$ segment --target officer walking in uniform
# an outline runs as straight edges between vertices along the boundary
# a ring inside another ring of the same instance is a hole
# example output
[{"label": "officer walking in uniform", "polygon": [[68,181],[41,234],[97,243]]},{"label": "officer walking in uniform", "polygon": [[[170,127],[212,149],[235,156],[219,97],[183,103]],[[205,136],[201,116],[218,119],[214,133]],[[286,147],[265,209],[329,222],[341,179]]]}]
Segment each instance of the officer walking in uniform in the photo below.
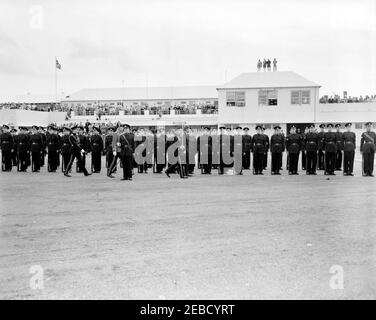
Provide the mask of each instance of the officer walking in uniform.
[{"label": "officer walking in uniform", "polygon": [[309,131],[305,136],[304,145],[306,152],[306,174],[309,175],[317,175],[316,170],[318,154],[317,153],[319,146],[320,143],[318,133],[315,132],[315,125],[312,124],[309,129]]},{"label": "officer walking in uniform", "polygon": [[64,175],[64,176],[68,177],[72,177],[69,174],[71,170],[73,163],[73,162],[76,158],[77,161],[77,166],[82,169],[81,170],[84,174],[86,176],[92,175],[87,170],[85,166],[83,158],[85,151],[81,145],[79,144],[79,140],[78,136],[72,131],[76,129],[76,127],[71,128],[73,129],[67,129],[70,131],[69,140],[71,147],[70,153],[71,155],[69,162],[65,170]]},{"label": "officer walking in uniform", "polygon": [[14,142],[12,134],[9,131],[10,127],[7,125],[3,125],[2,128],[3,133],[0,136],[0,146],[2,153],[2,171],[11,171],[12,167],[12,153],[14,149]]},{"label": "officer walking in uniform", "polygon": [[336,155],[335,170],[337,171],[341,171],[343,155],[342,157],[342,154],[343,147],[342,142],[342,132],[340,131],[341,127],[340,123],[335,125],[336,131],[336,144],[337,148]]},{"label": "officer walking in uniform", "polygon": [[272,156],[271,173],[273,175],[280,175],[280,169],[282,166],[282,154],[285,149],[285,139],[284,135],[280,132],[281,128],[280,126],[275,126],[274,128],[275,132],[271,137],[270,141],[271,147],[271,158]]},{"label": "officer walking in uniform", "polygon": [[101,169],[101,158],[104,147],[103,145],[103,141],[100,128],[96,126],[93,126],[92,131],[93,129],[92,134],[89,141],[90,141],[89,146],[91,153],[92,159],[92,163],[91,167],[93,173],[100,173]]},{"label": "officer walking in uniform", "polygon": [[342,144],[344,153],[343,158],[344,158],[343,165],[343,175],[346,176],[353,176],[353,167],[355,154],[356,144],[356,134],[350,130],[352,125],[351,123],[346,123],[345,126],[346,130],[342,135]]},{"label": "officer walking in uniform", "polygon": [[363,158],[363,176],[368,176],[373,177],[374,161],[375,148],[376,138],[376,133],[370,129],[372,128],[372,122],[369,122],[365,124],[366,128],[366,132],[363,132],[361,138],[361,143],[360,150],[362,154]]}]

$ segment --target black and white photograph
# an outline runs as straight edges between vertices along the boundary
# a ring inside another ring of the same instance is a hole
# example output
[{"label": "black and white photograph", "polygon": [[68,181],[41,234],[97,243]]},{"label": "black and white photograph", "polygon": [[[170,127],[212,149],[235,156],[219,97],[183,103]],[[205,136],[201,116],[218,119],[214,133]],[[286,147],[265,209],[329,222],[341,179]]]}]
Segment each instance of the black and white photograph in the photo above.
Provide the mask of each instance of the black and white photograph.
[{"label": "black and white photograph", "polygon": [[[376,141],[376,0],[191,0],[66,0],[0,0],[0,300],[110,300],[143,301],[133,314],[158,319],[177,319],[178,314],[233,318],[239,300],[376,300],[376,201],[375,157]],[[185,301],[184,308],[166,307],[167,301]]]}]

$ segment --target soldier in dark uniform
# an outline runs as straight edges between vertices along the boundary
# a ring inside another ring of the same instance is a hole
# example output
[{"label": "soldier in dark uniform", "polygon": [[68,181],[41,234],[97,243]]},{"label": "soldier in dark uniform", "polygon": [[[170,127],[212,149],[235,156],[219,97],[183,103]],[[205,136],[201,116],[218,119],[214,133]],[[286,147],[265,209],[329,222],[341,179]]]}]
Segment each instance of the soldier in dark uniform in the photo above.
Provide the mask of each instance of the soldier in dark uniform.
[{"label": "soldier in dark uniform", "polygon": [[[135,140],[135,156],[139,161],[139,162],[134,164],[138,167],[138,173],[145,173],[147,174],[148,169],[147,160],[146,162],[147,151],[148,153],[146,142],[147,138],[145,133],[143,129],[140,130],[136,131],[135,132],[134,136]],[[137,146],[144,144],[145,148],[143,148],[141,153],[138,157],[137,155],[137,151],[138,153]],[[142,162],[141,163],[141,158],[146,160],[142,160]]]},{"label": "soldier in dark uniform", "polygon": [[324,123],[319,125],[320,131],[318,134],[319,143],[318,154],[318,170],[324,170],[324,158],[323,143],[325,131],[324,132],[325,127]]},{"label": "soldier in dark uniform", "polygon": [[351,123],[346,123],[345,126],[346,130],[342,135],[342,144],[344,153],[343,170],[343,175],[346,176],[353,176],[353,167],[355,154],[356,142],[356,134],[350,130],[352,125]]},{"label": "soldier in dark uniform", "polygon": [[342,161],[342,152],[343,148],[342,141],[342,132],[340,131],[341,127],[340,123],[335,125],[336,131],[336,141],[337,149],[336,153],[335,170],[337,171],[341,171]]},{"label": "soldier in dark uniform", "polygon": [[195,157],[197,153],[197,139],[192,133],[192,132],[191,128],[187,127],[186,130],[186,136],[187,156],[187,172],[189,176],[193,175],[195,167]]},{"label": "soldier in dark uniform", "polygon": [[308,133],[306,133],[304,143],[304,147],[306,151],[306,174],[309,175],[316,175],[316,170],[318,154],[317,153],[319,146],[319,138],[318,133],[315,132],[315,125],[311,125]]},{"label": "soldier in dark uniform", "polygon": [[219,145],[219,159],[218,174],[220,175],[224,174],[224,168],[225,164],[223,160],[223,141],[226,134],[225,131],[225,126],[220,126],[219,129],[219,137],[218,141]]},{"label": "soldier in dark uniform", "polygon": [[29,157],[30,159],[30,142],[28,133],[28,129],[24,127],[19,127],[19,133],[17,141],[18,164],[18,171],[22,172],[26,172],[27,168],[29,164],[30,160],[26,159]]},{"label": "soldier in dark uniform", "polygon": [[263,169],[266,170],[268,162],[268,153],[270,145],[269,137],[265,134],[265,128],[263,125],[262,129],[262,133],[265,135],[266,139],[266,148],[263,159]]},{"label": "soldier in dark uniform", "polygon": [[12,153],[14,149],[14,142],[12,134],[9,131],[10,127],[7,125],[3,125],[2,128],[2,133],[0,136],[0,146],[2,153],[2,171],[11,171],[12,167]]},{"label": "soldier in dark uniform", "polygon": [[[186,157],[186,147],[182,142],[182,140],[179,141],[177,134],[172,135],[174,136],[168,138],[168,141],[170,141],[173,143],[170,143],[169,147],[178,142],[178,147],[173,149],[174,153],[173,154],[176,159],[177,157],[177,161],[174,163],[170,163],[169,161],[169,167],[165,170],[165,174],[170,178],[170,174],[172,173],[179,172],[180,178],[184,179],[189,177],[186,171],[186,167],[183,164],[181,159],[185,157]],[[183,136],[183,134],[180,135]]]},{"label": "soldier in dark uniform", "polygon": [[13,166],[17,166],[18,161],[17,156],[17,144],[18,138],[17,129],[13,128],[10,131],[12,135],[13,139],[14,147],[12,153],[12,164]]},{"label": "soldier in dark uniform", "polygon": [[163,129],[158,129],[154,136],[154,169],[155,173],[161,174],[163,170],[166,165],[166,135]]},{"label": "soldier in dark uniform", "polygon": [[333,125],[328,123],[327,127],[328,131],[324,134],[323,144],[323,148],[325,152],[325,174],[334,175],[335,175],[334,170],[335,172],[335,166],[337,147],[336,133],[332,131]]},{"label": "soldier in dark uniform", "polygon": [[281,128],[280,126],[275,126],[274,128],[275,132],[271,137],[270,143],[271,145],[271,155],[272,159],[271,168],[271,174],[274,175],[280,175],[280,169],[282,166],[282,154],[285,149],[285,139],[284,135],[280,132]]},{"label": "soldier in dark uniform", "polygon": [[101,169],[101,158],[104,147],[103,145],[103,141],[100,128],[96,126],[93,126],[92,131],[93,129],[92,134],[90,138],[89,149],[91,152],[92,162],[92,166],[91,166],[93,174],[94,173],[100,173]]},{"label": "soldier in dark uniform", "polygon": [[236,166],[234,162],[234,173],[238,175],[242,175],[242,168],[243,170],[242,162],[243,152],[242,154],[243,142],[243,130],[241,126],[238,126],[233,136],[233,141],[232,146],[233,144],[232,151],[232,156],[234,157],[234,161],[240,159],[239,166]]},{"label": "soldier in dark uniform", "polygon": [[107,176],[111,178],[115,178],[112,174],[116,172],[117,170],[117,161],[119,158],[121,162],[122,161],[121,150],[120,135],[124,134],[123,133],[123,126],[119,125],[116,130],[117,131],[113,134],[112,143],[112,147],[113,157],[112,162],[109,166],[107,170]]},{"label": "soldier in dark uniform", "polygon": [[76,172],[81,173],[83,172],[83,167],[82,169],[79,165],[80,162],[84,168],[85,166],[86,168],[86,153],[88,153],[89,145],[89,140],[87,136],[85,135],[84,130],[85,132],[85,127],[81,125],[80,126],[74,127],[74,131],[77,131],[76,134],[78,140],[78,144],[81,146],[84,151],[84,152],[82,155],[82,159],[81,161],[77,161]]},{"label": "soldier in dark uniform", "polygon": [[257,133],[252,137],[253,162],[254,174],[255,175],[262,175],[264,155],[267,149],[267,140],[266,135],[262,134],[263,127],[257,124],[256,129]]},{"label": "soldier in dark uniform", "polygon": [[307,161],[306,158],[306,151],[304,143],[305,143],[305,137],[306,135],[309,131],[309,127],[305,127],[305,130],[302,134],[301,132],[302,140],[302,152],[301,150],[302,156],[302,170],[306,170],[306,165]]},{"label": "soldier in dark uniform", "polygon": [[114,129],[113,127],[109,127],[107,131],[107,135],[105,137],[105,146],[106,164],[106,165],[107,170],[110,166],[112,162],[113,158],[112,142],[113,138]]},{"label": "soldier in dark uniform", "polygon": [[44,146],[43,140],[41,135],[38,131],[38,126],[32,126],[32,132],[30,136],[30,146],[32,165],[32,172],[39,172],[40,170],[41,154],[43,151],[43,144]]},{"label": "soldier in dark uniform", "polygon": [[289,159],[289,175],[298,175],[298,167],[300,150],[302,149],[302,138],[300,134],[296,133],[296,128],[297,127],[293,126],[290,129],[290,133],[286,138],[286,149],[288,153]]},{"label": "soldier in dark uniform", "polygon": [[199,136],[197,140],[198,160],[198,164],[201,169],[201,173],[204,174],[211,174],[212,164],[212,138],[210,134],[210,128],[208,127],[204,127],[203,135]]},{"label": "soldier in dark uniform", "polygon": [[242,141],[243,157],[243,168],[244,170],[248,170],[250,169],[251,155],[252,141],[252,137],[249,133],[249,129],[248,127],[244,127],[243,129],[244,133],[242,137]]},{"label": "soldier in dark uniform", "polygon": [[39,126],[38,129],[38,133],[40,134],[42,141],[42,149],[40,155],[40,167],[43,167],[45,165],[46,147],[47,147],[46,142],[47,139],[45,130],[44,129],[42,126]]},{"label": "soldier in dark uniform", "polygon": [[133,165],[133,156],[135,148],[135,146],[134,135],[131,133],[129,125],[125,124],[124,127],[124,132],[119,137],[120,146],[121,150],[121,154],[123,165],[123,178],[120,180],[132,180],[133,170],[132,171]]},{"label": "soldier in dark uniform", "polygon": [[48,172],[56,172],[58,165],[58,158],[59,154],[58,153],[60,149],[60,141],[59,137],[57,133],[57,128],[56,128],[52,125],[51,125],[47,128],[49,132],[47,136],[46,137],[47,151],[48,155],[47,162],[47,166]]},{"label": "soldier in dark uniform", "polygon": [[366,132],[363,132],[361,137],[361,141],[360,150],[362,154],[363,158],[363,176],[368,176],[373,177],[374,161],[375,148],[376,138],[376,133],[372,131],[371,132],[372,125],[371,121],[365,124],[366,128]]},{"label": "soldier in dark uniform", "polygon": [[68,164],[64,172],[64,176],[68,177],[72,177],[69,174],[71,170],[75,158],[77,162],[77,166],[81,169],[85,176],[88,176],[92,174],[87,172],[87,170],[84,163],[83,156],[85,152],[85,149],[79,144],[79,140],[78,135],[72,132],[78,128],[76,127],[70,128],[72,129],[66,128],[70,131],[69,140],[71,147],[70,152],[71,156]]},{"label": "soldier in dark uniform", "polygon": [[71,144],[69,138],[69,134],[70,136],[71,129],[67,127],[64,127],[63,129],[63,133],[60,140],[60,147],[62,158],[61,167],[62,165],[62,172],[65,172],[66,169],[70,160],[71,155],[70,150],[71,152]]}]

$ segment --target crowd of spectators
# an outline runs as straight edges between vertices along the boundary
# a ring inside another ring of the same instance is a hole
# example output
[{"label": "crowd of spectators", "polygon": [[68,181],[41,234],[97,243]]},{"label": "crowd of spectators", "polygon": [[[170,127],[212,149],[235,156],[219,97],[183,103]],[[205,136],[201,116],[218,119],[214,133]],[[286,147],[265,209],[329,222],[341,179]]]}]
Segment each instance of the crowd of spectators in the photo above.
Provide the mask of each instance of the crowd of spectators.
[{"label": "crowd of spectators", "polygon": [[325,95],[320,98],[319,102],[323,104],[329,103],[359,103],[376,102],[376,94],[374,95],[370,95],[355,97],[350,97],[352,96],[342,98],[338,95],[331,96]]}]

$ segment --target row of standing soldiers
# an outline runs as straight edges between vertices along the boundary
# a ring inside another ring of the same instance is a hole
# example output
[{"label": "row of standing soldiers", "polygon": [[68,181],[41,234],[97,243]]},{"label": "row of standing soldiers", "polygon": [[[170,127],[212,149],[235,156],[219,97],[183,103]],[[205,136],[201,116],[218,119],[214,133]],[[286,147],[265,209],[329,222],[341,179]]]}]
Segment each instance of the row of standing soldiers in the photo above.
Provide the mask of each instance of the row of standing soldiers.
[{"label": "row of standing soldiers", "polygon": [[[271,173],[278,175],[282,167],[283,152],[287,151],[287,167],[289,174],[298,174],[299,155],[302,154],[302,168],[306,173],[315,175],[317,170],[324,170],[325,174],[333,175],[336,170],[340,170],[343,164],[343,175],[353,175],[354,160],[356,145],[356,135],[351,130],[351,123],[346,123],[346,132],[340,132],[340,126],[336,124],[337,131],[333,132],[333,124],[320,125],[321,132],[316,132],[314,124],[303,134],[298,133],[293,125],[286,137],[279,126],[274,127],[275,132],[270,138],[265,134],[263,126],[256,126],[256,133],[251,137],[248,127],[238,127],[233,135],[226,134],[226,127],[219,127],[220,131],[216,134],[211,133],[210,128],[205,126],[202,135],[193,138],[197,143],[193,148],[188,141],[193,135],[189,132],[189,128],[175,134],[167,134],[162,130],[158,130],[150,141],[150,135],[143,132],[132,134],[128,125],[109,128],[107,136],[103,136],[100,128],[93,126],[87,134],[84,126],[64,127],[61,131],[53,126],[49,126],[46,133],[41,127],[33,126],[30,132],[27,128],[19,127],[20,132],[3,125],[0,144],[2,151],[2,171],[10,171],[13,165],[17,166],[18,171],[26,171],[30,164],[33,172],[38,172],[45,162],[46,154],[48,172],[55,172],[60,165],[64,174],[69,175],[73,161],[77,160],[76,171],[89,175],[86,169],[86,154],[91,152],[91,172],[100,173],[102,165],[101,161],[103,153],[106,157],[107,176],[112,177],[117,168],[118,159],[124,172],[124,179],[131,180],[133,168],[137,168],[139,173],[146,173],[152,166],[155,173],[162,173],[165,168],[167,176],[173,173],[179,173],[182,179],[192,175],[195,168],[195,156],[198,155],[198,166],[202,174],[210,174],[213,168],[218,169],[218,174],[223,174],[226,167],[234,167],[235,173],[242,174],[242,169],[250,169],[252,152],[253,156],[253,171],[255,175],[263,174],[268,162],[268,152],[271,151]],[[372,123],[366,123],[367,131],[362,134],[360,147],[363,157],[363,176],[373,176],[373,169],[376,135],[371,129]],[[151,148],[145,147],[141,152],[137,152],[137,147],[146,143],[153,140]],[[177,142],[178,146],[168,158],[168,149]],[[241,164],[236,167],[234,159],[240,156]],[[179,139],[184,136],[187,140],[179,145]],[[175,157],[177,161],[169,161],[170,157]]]}]

